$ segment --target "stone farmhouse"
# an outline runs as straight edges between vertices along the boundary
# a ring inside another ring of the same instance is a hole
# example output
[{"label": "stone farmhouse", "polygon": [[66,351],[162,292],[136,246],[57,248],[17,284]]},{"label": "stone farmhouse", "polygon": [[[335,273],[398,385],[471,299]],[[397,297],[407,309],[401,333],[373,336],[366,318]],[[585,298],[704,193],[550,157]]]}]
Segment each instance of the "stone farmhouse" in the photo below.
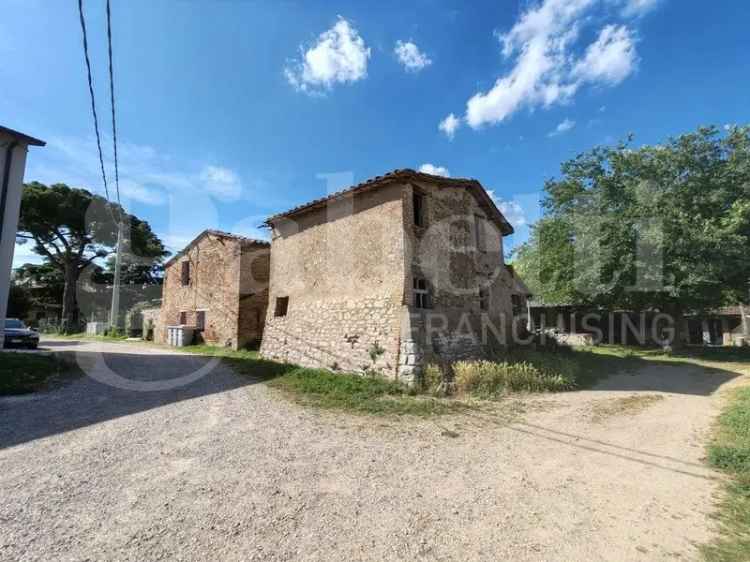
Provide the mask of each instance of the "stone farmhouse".
[{"label": "stone farmhouse", "polygon": [[260,353],[265,357],[312,367],[360,371],[374,369],[409,383],[427,360],[449,361],[470,357],[481,357],[493,343],[503,343],[513,325],[513,295],[519,292],[517,279],[503,261],[503,237],[514,231],[482,185],[474,179],[445,178],[405,169],[394,171],[266,219],[272,231],[269,305]]},{"label": "stone farmhouse", "polygon": [[205,230],[166,263],[161,308],[154,330],[154,341],[165,344],[167,336],[167,326],[178,325],[192,326],[195,330],[198,341],[239,349],[259,341],[262,337],[268,299],[269,243],[215,230]]}]

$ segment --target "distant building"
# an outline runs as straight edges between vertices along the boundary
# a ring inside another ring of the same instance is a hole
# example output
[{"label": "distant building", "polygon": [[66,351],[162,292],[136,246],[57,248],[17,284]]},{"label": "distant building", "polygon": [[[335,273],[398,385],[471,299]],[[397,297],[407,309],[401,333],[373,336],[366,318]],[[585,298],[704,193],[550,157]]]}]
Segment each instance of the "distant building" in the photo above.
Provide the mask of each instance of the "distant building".
[{"label": "distant building", "polygon": [[481,184],[477,180],[448,178],[407,170],[397,170],[269,218],[266,223],[272,228],[269,306],[261,349],[262,356],[307,366],[354,371],[373,369],[409,382],[427,361],[448,361],[485,355],[486,347],[482,332],[507,332],[512,322],[512,294],[522,291],[503,261],[503,237],[514,231]]},{"label": "distant building", "polygon": [[166,343],[168,326],[181,325],[193,327],[198,340],[215,345],[239,349],[260,341],[262,335],[268,300],[269,243],[215,230],[205,230],[177,254],[166,263],[162,295],[162,304],[154,330],[154,341]]},{"label": "distant building", "polygon": [[3,344],[3,333],[5,321],[10,283],[10,277],[19,216],[27,151],[29,146],[45,146],[45,142],[5,127],[0,126],[0,349]]}]

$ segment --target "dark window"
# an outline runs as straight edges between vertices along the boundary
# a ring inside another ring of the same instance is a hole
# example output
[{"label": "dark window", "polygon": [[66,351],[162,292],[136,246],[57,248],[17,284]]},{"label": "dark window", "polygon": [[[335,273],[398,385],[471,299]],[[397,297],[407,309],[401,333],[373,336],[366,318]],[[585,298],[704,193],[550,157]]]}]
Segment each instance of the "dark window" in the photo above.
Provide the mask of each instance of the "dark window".
[{"label": "dark window", "polygon": [[190,284],[190,261],[183,261],[181,264],[181,282],[182,286],[186,286]]},{"label": "dark window", "polygon": [[422,278],[414,278],[413,282],[414,304],[415,308],[426,309],[432,308],[431,296],[429,291],[429,287],[426,280]]},{"label": "dark window", "polygon": [[186,325],[187,323],[187,313],[183,311],[184,312],[180,312],[179,320],[179,324],[182,325]]},{"label": "dark window", "polygon": [[276,299],[275,314],[273,314],[277,317],[282,317],[287,315],[289,301],[289,297],[277,297]]},{"label": "dark window", "polygon": [[489,293],[488,289],[480,288],[479,291],[479,301],[480,309],[484,311],[488,310],[489,306]]},{"label": "dark window", "polygon": [[205,329],[205,325],[206,313],[205,311],[197,311],[196,316],[196,328],[198,331],[202,331]]},{"label": "dark window", "polygon": [[414,191],[412,197],[413,202],[414,224],[419,227],[424,227],[425,223],[424,210],[424,195],[418,191]]},{"label": "dark window", "polygon": [[513,294],[511,297],[513,309],[513,315],[521,315],[526,313],[526,300],[524,296],[517,294]]}]

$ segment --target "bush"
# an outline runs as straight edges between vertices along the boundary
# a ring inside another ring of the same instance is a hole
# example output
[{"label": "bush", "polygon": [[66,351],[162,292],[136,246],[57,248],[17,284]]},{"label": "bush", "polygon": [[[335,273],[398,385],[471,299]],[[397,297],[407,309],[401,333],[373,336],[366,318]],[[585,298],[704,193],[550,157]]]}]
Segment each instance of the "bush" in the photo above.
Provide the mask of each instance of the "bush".
[{"label": "bush", "polygon": [[573,387],[575,379],[549,366],[540,366],[528,361],[514,362],[505,361],[501,362],[481,361],[461,361],[453,364],[456,385],[459,391],[487,398],[496,397],[506,393],[523,391],[530,392],[559,391],[567,390]]},{"label": "bush", "polygon": [[424,368],[421,375],[420,384],[420,390],[425,393],[433,395],[436,395],[440,393],[445,380],[445,376],[443,371],[439,365],[431,363]]}]

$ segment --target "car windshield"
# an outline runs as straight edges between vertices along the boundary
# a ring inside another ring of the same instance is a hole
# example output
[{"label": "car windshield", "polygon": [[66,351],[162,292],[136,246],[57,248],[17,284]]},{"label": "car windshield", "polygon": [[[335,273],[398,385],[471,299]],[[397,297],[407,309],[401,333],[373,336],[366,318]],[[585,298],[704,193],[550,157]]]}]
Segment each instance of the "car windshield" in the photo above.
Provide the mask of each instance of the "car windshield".
[{"label": "car windshield", "polygon": [[6,319],[5,322],[5,329],[24,329],[25,327],[24,323],[21,321],[17,319]]}]

